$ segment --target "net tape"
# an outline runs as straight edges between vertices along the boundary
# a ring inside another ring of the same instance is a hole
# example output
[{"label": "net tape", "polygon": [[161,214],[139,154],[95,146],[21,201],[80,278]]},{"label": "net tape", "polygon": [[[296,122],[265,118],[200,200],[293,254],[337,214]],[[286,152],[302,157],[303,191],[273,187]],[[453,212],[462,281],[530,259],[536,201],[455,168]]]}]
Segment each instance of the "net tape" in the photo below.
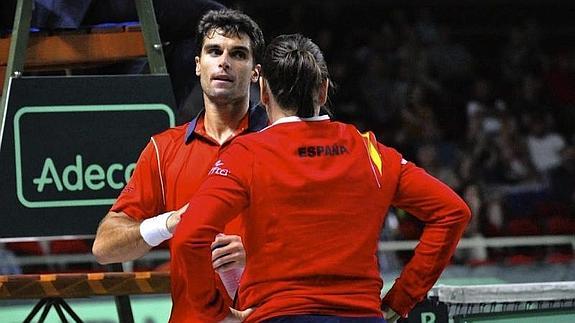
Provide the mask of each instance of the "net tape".
[{"label": "net tape", "polygon": [[458,286],[453,286],[439,285],[433,288],[428,295],[432,298],[447,304],[450,317],[462,314],[495,313],[555,309],[575,309],[575,282],[555,282],[549,283],[506,284],[490,285]]}]

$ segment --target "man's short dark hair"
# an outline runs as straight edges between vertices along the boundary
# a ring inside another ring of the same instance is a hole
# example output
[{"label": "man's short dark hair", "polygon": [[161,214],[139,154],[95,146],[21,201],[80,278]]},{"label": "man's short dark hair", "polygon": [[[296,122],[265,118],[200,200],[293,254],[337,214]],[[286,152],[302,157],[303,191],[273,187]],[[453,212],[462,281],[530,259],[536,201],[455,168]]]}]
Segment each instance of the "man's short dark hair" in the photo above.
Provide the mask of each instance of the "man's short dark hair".
[{"label": "man's short dark hair", "polygon": [[262,59],[265,43],[262,31],[256,22],[252,20],[249,16],[239,11],[231,9],[216,10],[208,11],[201,19],[198,26],[198,53],[201,53],[204,40],[207,37],[211,37],[213,32],[217,30],[221,31],[224,36],[229,37],[239,37],[242,33],[249,37],[253,53],[254,63],[259,63]]}]

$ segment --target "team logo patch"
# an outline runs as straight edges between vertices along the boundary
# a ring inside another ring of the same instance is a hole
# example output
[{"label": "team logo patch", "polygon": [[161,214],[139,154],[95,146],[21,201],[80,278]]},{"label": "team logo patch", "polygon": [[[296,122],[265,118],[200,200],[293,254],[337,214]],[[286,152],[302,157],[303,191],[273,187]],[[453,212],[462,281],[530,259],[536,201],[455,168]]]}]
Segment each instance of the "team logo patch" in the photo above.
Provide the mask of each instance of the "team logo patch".
[{"label": "team logo patch", "polygon": [[225,165],[224,164],[221,160],[217,160],[214,165],[209,172],[208,175],[217,174],[215,175],[225,176],[229,176],[227,175],[231,172],[227,169],[222,167]]}]

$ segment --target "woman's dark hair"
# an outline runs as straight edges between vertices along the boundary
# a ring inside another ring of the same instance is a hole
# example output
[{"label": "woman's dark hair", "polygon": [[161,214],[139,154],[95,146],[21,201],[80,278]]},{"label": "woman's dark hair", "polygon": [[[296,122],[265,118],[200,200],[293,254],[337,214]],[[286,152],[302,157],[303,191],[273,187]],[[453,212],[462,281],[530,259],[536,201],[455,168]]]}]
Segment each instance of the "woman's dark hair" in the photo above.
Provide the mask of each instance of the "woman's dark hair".
[{"label": "woman's dark hair", "polygon": [[329,78],[327,66],[322,53],[318,46],[309,39],[299,34],[277,36],[267,47],[262,64],[262,74],[267,82],[274,97],[280,106],[290,109],[299,117],[314,117],[315,107],[319,105],[318,98],[321,83]]},{"label": "woman's dark hair", "polygon": [[211,37],[216,30],[227,37],[239,37],[242,33],[249,37],[253,53],[254,64],[261,62],[265,44],[263,34],[258,24],[245,14],[240,11],[229,9],[216,10],[208,11],[201,19],[198,26],[197,47],[198,52],[201,53],[204,40],[207,37]]}]

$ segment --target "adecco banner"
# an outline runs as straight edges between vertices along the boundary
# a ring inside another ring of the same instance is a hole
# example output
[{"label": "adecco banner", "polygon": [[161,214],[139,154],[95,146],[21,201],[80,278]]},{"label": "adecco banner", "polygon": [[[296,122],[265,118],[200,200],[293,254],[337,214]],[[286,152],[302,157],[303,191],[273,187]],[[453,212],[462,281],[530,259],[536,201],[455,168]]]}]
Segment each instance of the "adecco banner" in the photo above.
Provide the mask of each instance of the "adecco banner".
[{"label": "adecco banner", "polygon": [[152,135],[174,125],[175,121],[172,109],[171,91],[165,77],[147,76],[60,78],[25,78],[12,80],[0,151],[0,237],[19,237],[94,234],[99,221],[106,213],[130,178],[139,154]]}]

